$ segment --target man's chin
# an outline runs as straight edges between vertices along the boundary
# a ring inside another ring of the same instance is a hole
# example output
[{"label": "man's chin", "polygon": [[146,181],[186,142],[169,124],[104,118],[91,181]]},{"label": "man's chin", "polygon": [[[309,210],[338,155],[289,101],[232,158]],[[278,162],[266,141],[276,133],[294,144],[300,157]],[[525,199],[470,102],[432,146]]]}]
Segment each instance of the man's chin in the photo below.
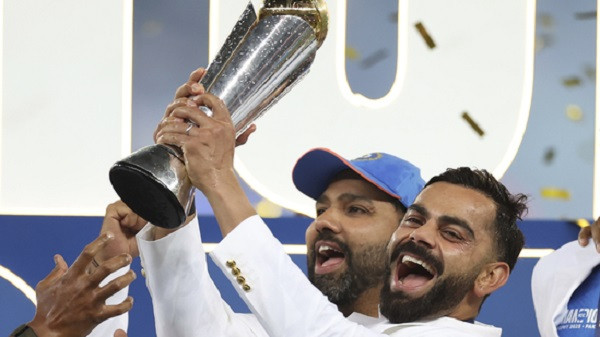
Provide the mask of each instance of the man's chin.
[{"label": "man's chin", "polygon": [[465,276],[461,277],[441,278],[436,277],[428,282],[422,284],[422,288],[414,288],[408,291],[396,286],[392,292],[391,280],[388,278],[381,292],[380,311],[391,323],[400,323],[411,322],[425,319],[441,317],[455,309],[460,303],[472,287],[474,280],[472,276]]}]

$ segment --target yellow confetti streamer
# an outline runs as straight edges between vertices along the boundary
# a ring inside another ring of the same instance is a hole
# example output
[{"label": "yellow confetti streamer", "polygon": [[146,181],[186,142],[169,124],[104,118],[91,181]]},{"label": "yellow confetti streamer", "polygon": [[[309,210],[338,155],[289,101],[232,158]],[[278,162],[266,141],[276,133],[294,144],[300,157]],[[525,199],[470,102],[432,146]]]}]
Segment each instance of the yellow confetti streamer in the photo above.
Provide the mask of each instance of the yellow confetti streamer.
[{"label": "yellow confetti streamer", "polygon": [[417,30],[424,40],[427,46],[431,49],[435,48],[437,46],[436,45],[433,39],[428,32],[424,26],[421,22],[419,22],[415,24],[415,26]]},{"label": "yellow confetti streamer", "polygon": [[585,219],[581,218],[576,220],[576,224],[581,228],[589,227],[590,225],[590,223]]},{"label": "yellow confetti streamer", "polygon": [[356,60],[360,58],[360,54],[359,53],[355,48],[351,47],[346,47],[345,52],[345,57],[351,60]]},{"label": "yellow confetti streamer", "polygon": [[565,87],[573,87],[581,85],[581,81],[579,77],[575,76],[571,76],[563,79],[562,82]]},{"label": "yellow confetti streamer", "polygon": [[539,17],[539,21],[544,28],[552,28],[554,25],[554,19],[551,15],[547,14],[541,14]]},{"label": "yellow confetti streamer", "polygon": [[556,199],[569,200],[570,198],[570,193],[568,190],[557,188],[547,187],[541,189],[541,195],[543,198],[550,199]]},{"label": "yellow confetti streamer", "polygon": [[567,105],[565,113],[568,118],[573,121],[581,121],[583,117],[583,112],[580,106],[579,106],[575,104],[569,104],[571,105]]},{"label": "yellow confetti streamer", "polygon": [[283,211],[281,206],[275,204],[266,199],[262,199],[257,205],[256,208],[258,215],[264,218],[277,218],[281,216]]},{"label": "yellow confetti streamer", "polygon": [[471,127],[478,135],[482,137],[485,133],[481,127],[472,119],[468,113],[467,111],[463,112],[461,116]]}]

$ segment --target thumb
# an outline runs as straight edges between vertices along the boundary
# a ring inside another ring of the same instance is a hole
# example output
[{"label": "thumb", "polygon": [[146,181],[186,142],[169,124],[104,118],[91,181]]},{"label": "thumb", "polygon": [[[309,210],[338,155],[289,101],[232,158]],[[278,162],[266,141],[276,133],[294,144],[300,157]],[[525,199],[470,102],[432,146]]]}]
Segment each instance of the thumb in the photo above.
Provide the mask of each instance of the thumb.
[{"label": "thumb", "polygon": [[119,329],[115,331],[114,336],[115,337],[127,337],[127,333],[123,330],[121,329]]},{"label": "thumb", "polygon": [[68,268],[68,267],[62,256],[60,254],[56,254],[54,257],[55,265],[54,269],[48,274],[44,280],[44,281],[48,282],[52,282],[57,279],[63,276],[66,272]]}]

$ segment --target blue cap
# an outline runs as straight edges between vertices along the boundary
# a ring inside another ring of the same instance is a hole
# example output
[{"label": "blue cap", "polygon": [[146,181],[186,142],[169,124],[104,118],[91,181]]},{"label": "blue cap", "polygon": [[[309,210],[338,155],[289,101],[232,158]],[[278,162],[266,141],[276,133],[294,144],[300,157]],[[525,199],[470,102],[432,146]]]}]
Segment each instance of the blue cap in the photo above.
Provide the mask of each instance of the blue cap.
[{"label": "blue cap", "polygon": [[406,207],[410,206],[423,187],[425,182],[420,175],[420,169],[407,161],[385,153],[373,153],[351,160],[346,159],[326,148],[314,148],[299,158],[293,170],[293,181],[297,189],[306,195],[316,200],[326,189],[337,174],[343,170],[350,169],[357,173],[367,181],[373,184],[389,195],[397,199]]}]

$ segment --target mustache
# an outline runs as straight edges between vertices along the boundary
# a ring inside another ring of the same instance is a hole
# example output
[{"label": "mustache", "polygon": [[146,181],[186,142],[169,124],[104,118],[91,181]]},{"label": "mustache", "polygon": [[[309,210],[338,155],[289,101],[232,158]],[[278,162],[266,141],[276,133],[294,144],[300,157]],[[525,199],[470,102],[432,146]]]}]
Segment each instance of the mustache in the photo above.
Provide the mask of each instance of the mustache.
[{"label": "mustache", "polygon": [[[323,241],[329,241],[333,242],[337,244],[344,254],[346,256],[350,256],[351,252],[347,244],[346,244],[337,238],[331,231],[325,230],[326,231],[319,232],[316,237],[314,242]],[[313,254],[313,257],[317,258],[316,257],[315,245],[313,244],[310,248]]]},{"label": "mustache", "polygon": [[443,274],[444,270],[444,265],[442,261],[436,257],[426,248],[421,245],[417,245],[414,241],[410,240],[399,244],[393,249],[390,259],[390,265],[402,254],[410,253],[415,256],[422,260],[426,263],[433,267],[437,271],[438,276]]}]

